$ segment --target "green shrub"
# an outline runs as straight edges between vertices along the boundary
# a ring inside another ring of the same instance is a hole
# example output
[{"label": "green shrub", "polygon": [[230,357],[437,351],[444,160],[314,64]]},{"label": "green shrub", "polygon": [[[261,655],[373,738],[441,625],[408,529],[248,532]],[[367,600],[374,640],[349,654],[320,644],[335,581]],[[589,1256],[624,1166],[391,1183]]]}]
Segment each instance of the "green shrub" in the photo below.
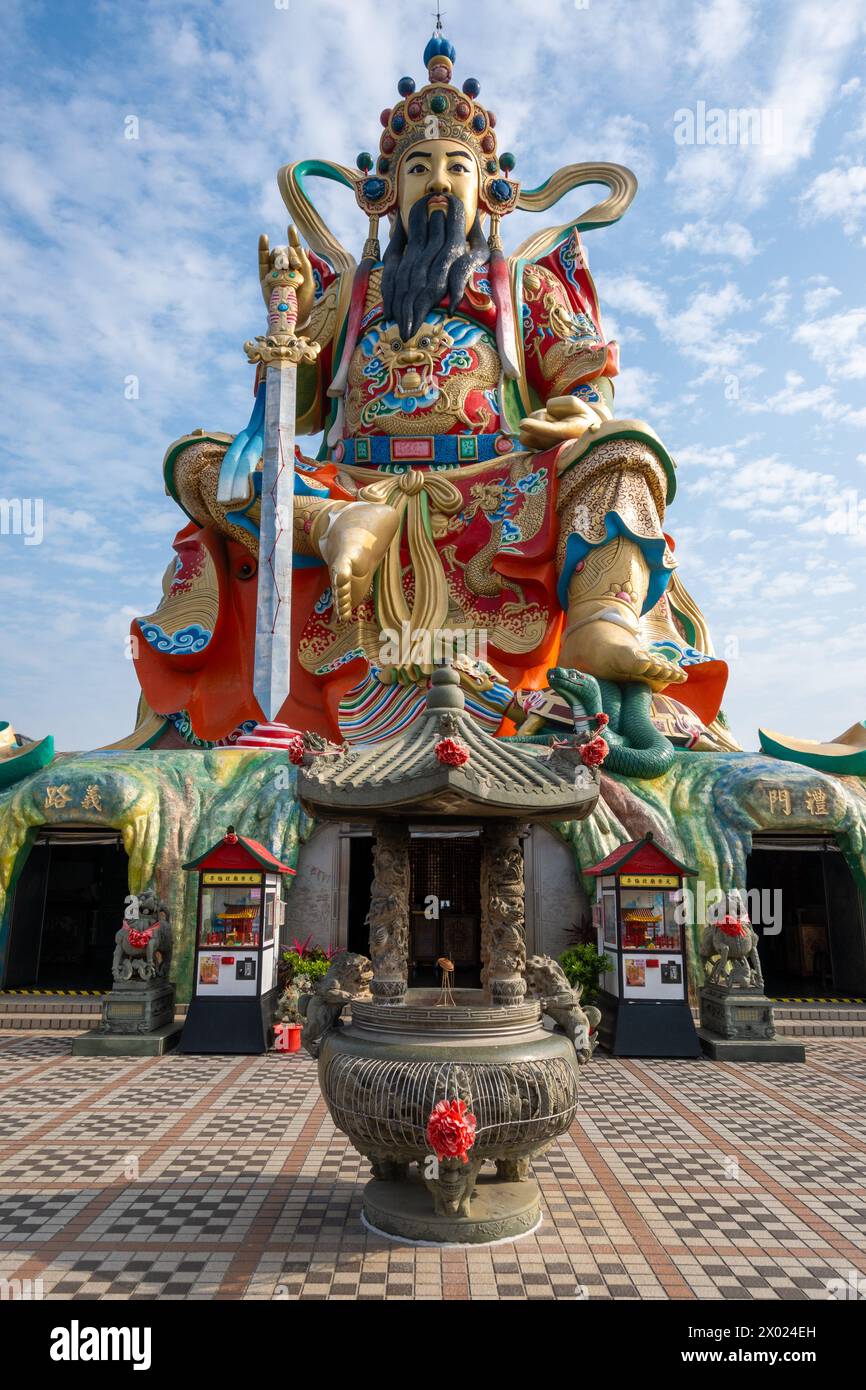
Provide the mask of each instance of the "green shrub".
[{"label": "green shrub", "polygon": [[305,976],[312,981],[322,978],[327,974],[330,964],[328,960],[323,956],[319,958],[308,955],[301,956],[296,952],[283,952],[283,962],[289,973],[291,979],[300,976]]},{"label": "green shrub", "polygon": [[573,988],[582,987],[582,1003],[592,1003],[598,992],[600,976],[613,968],[613,963],[609,956],[599,954],[595,946],[591,944],[581,944],[567,949],[559,958],[559,963]]}]

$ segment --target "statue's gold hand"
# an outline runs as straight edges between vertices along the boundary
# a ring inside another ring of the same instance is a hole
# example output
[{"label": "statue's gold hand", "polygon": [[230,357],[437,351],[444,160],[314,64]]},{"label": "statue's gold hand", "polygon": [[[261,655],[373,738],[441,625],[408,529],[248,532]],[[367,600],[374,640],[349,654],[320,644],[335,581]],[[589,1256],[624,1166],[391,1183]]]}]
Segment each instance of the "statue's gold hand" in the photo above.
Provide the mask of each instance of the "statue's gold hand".
[{"label": "statue's gold hand", "polygon": [[537,450],[549,448],[568,440],[578,439],[587,431],[597,431],[611,414],[600,400],[596,408],[577,397],[569,395],[551,398],[544,409],[538,410],[521,421],[519,429],[520,442],[526,447]]},{"label": "statue's gold hand", "polygon": [[264,300],[268,305],[275,280],[274,271],[281,277],[276,283],[291,284],[297,296],[298,308],[297,329],[302,330],[308,322],[315,298],[315,283],[312,268],[307,253],[301,244],[296,228],[291,224],[288,228],[288,245],[271,248],[267,234],[262,234],[259,239],[259,277]]}]

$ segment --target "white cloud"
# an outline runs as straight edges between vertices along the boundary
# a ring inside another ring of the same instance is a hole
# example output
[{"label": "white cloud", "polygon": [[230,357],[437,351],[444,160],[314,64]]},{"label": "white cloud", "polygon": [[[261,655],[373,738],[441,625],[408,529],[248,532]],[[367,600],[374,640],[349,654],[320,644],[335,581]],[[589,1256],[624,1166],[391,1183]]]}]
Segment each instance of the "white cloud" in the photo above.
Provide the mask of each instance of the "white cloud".
[{"label": "white cloud", "polygon": [[737,453],[730,444],[720,446],[688,446],[677,450],[677,462],[680,467],[684,467],[713,470],[733,468],[737,461]]},{"label": "white cloud", "polygon": [[761,401],[741,401],[742,408],[749,412],[771,411],[781,415],[793,415],[807,412],[819,415],[823,419],[840,419],[845,413],[845,408],[837,401],[834,388],[826,384],[803,389],[803,378],[795,373],[787,373],[785,387]]},{"label": "white cloud", "polygon": [[785,316],[791,297],[789,276],[783,276],[771,281],[766,292],[759,297],[757,304],[768,306],[762,317],[764,323],[771,326],[781,323]]},{"label": "white cloud", "polygon": [[704,219],[669,230],[662,235],[662,243],[678,252],[686,250],[723,259],[731,258],[745,262],[750,260],[758,253],[751,232],[740,223],[724,221],[720,223]]},{"label": "white cloud", "polygon": [[795,330],[794,339],[805,346],[814,360],[824,367],[829,377],[845,380],[866,379],[866,307],[857,307],[817,320],[802,324]]},{"label": "white cloud", "polygon": [[806,292],[804,298],[804,310],[806,314],[813,316],[828,307],[833,301],[841,296],[841,291],[833,285],[820,285]]},{"label": "white cloud", "polygon": [[655,406],[653,387],[658,380],[657,376],[640,367],[623,367],[615,380],[616,404],[616,414],[620,416],[630,416]]},{"label": "white cloud", "polygon": [[833,168],[818,175],[804,192],[800,200],[806,220],[816,221],[839,219],[846,235],[855,235],[866,221],[866,165],[860,164]]},{"label": "white cloud", "polygon": [[[675,162],[666,176],[680,207],[703,214],[717,213],[721,203],[734,199],[739,207],[755,207],[765,202],[775,182],[791,173],[802,160],[810,158],[819,126],[837,97],[842,70],[865,28],[866,20],[860,0],[838,0],[820,7],[807,0],[799,0],[780,9],[785,32],[765,34],[762,52],[773,59],[772,73],[734,65],[727,83],[718,82],[706,105],[730,110],[759,109],[780,117],[782,138],[748,143],[682,146],[675,150]],[[726,43],[722,25],[719,42]]]},{"label": "white cloud", "polygon": [[604,298],[612,307],[626,313],[632,313],[650,318],[660,328],[664,325],[668,312],[665,291],[631,273],[608,276],[605,281]]},{"label": "white cloud", "polygon": [[697,8],[693,20],[690,46],[687,50],[687,60],[696,67],[714,72],[730,65],[748,49],[753,40],[755,9],[751,0],[713,0]]},{"label": "white cloud", "polygon": [[671,310],[665,290],[633,274],[610,276],[605,283],[605,299],[618,310],[648,317],[655,325],[660,335],[679,351],[705,368],[705,377],[721,375],[734,369],[746,378],[761,369],[744,358],[744,350],[758,339],[754,330],[725,327],[726,321],[735,315],[741,315],[749,306],[735,284],[730,281],[714,289],[699,287],[680,311]]}]

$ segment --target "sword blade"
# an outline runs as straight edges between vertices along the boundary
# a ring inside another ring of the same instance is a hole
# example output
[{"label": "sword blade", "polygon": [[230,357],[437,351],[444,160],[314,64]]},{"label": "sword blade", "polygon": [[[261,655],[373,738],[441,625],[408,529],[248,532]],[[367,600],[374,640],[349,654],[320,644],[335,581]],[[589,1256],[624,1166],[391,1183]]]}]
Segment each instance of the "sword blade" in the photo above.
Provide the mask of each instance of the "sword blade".
[{"label": "sword blade", "polygon": [[284,362],[267,366],[263,454],[254,674],[254,691],[266,722],[274,722],[290,691],[290,667],[292,650],[291,601],[297,367]]}]

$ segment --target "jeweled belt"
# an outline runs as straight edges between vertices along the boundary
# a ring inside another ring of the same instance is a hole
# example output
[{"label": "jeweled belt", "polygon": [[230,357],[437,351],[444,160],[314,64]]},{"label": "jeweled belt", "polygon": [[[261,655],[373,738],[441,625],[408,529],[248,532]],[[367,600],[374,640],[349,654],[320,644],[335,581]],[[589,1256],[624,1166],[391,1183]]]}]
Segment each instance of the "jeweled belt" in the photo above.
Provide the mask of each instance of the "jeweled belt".
[{"label": "jeweled belt", "polygon": [[498,431],[494,434],[447,434],[431,436],[361,436],[342,440],[331,450],[331,460],[336,463],[376,466],[398,474],[414,467],[445,467],[487,461],[510,454],[515,448],[515,439],[510,435]]}]

